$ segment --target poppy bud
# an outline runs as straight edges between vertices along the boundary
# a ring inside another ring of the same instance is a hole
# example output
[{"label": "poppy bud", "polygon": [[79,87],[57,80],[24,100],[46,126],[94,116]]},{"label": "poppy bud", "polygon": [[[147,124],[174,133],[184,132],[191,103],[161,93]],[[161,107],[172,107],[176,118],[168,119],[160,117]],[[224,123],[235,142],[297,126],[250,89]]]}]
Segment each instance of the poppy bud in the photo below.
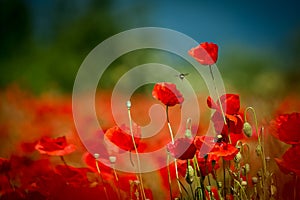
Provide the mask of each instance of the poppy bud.
[{"label": "poppy bud", "polygon": [[116,161],[116,157],[114,156],[109,156],[109,160],[113,165]]},{"label": "poppy bud", "polygon": [[241,153],[239,151],[234,158],[234,160],[237,164],[238,163],[241,161],[242,157]]},{"label": "poppy bud", "polygon": [[185,133],[185,137],[190,139],[191,137],[192,139],[192,133],[190,129],[186,129]]},{"label": "poppy bud", "polygon": [[242,181],[241,184],[243,186],[247,186],[247,182],[246,181]]},{"label": "poppy bud", "polygon": [[131,107],[131,101],[129,99],[126,103],[127,108],[130,109]]},{"label": "poppy bud", "polygon": [[256,177],[252,177],[252,182],[253,184],[257,184],[258,182],[258,178]]},{"label": "poppy bud", "polygon": [[247,162],[243,167],[243,175],[245,175],[249,173],[250,171],[250,166]]},{"label": "poppy bud", "polygon": [[257,145],[256,150],[256,152],[257,156],[261,156],[262,152],[262,148],[261,145]]},{"label": "poppy bud", "polygon": [[95,159],[97,159],[101,156],[97,153],[96,153],[93,155]]},{"label": "poppy bud", "polygon": [[252,129],[251,125],[247,122],[246,121],[243,125],[243,130],[244,134],[248,137],[251,137],[252,135]]},{"label": "poppy bud", "polygon": [[194,179],[193,180],[194,176],[194,170],[192,166],[188,165],[188,167],[186,173],[185,179],[187,182],[187,183],[191,184],[192,183]]}]

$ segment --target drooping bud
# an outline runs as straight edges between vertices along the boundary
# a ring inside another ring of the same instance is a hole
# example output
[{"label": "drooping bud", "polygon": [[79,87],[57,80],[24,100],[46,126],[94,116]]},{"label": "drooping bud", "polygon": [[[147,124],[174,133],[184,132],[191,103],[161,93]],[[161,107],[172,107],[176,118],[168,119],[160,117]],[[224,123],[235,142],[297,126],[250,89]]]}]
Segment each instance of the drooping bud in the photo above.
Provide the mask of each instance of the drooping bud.
[{"label": "drooping bud", "polygon": [[241,153],[239,151],[234,158],[235,163],[239,163],[241,161],[242,157]]},{"label": "drooping bud", "polygon": [[192,133],[190,129],[186,129],[185,133],[185,137],[190,139],[191,137],[192,139]]},{"label": "drooping bud", "polygon": [[252,135],[252,126],[247,122],[246,121],[243,125],[243,130],[244,134],[248,137],[251,137]]},{"label": "drooping bud", "polygon": [[248,174],[250,171],[250,166],[247,162],[243,167],[243,174],[245,177],[247,173]]}]

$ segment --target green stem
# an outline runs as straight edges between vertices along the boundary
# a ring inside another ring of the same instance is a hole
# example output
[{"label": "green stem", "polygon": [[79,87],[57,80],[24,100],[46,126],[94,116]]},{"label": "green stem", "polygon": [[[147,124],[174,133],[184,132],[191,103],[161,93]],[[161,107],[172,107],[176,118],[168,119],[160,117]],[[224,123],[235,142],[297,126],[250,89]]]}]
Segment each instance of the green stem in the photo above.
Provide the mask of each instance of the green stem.
[{"label": "green stem", "polygon": [[[197,169],[198,172],[200,177],[200,186],[202,194],[201,194],[204,200],[206,199],[205,194],[205,190],[203,182],[203,178],[201,173],[201,169],[200,169],[198,161],[196,157],[196,154],[194,157],[194,162],[193,162],[194,164],[194,168]],[[196,173],[196,178],[197,176],[197,171]]]},{"label": "green stem", "polygon": [[226,168],[225,170],[226,164],[225,166],[226,162],[223,158],[222,162],[223,160],[223,180],[224,184],[223,195],[226,200],[226,188],[227,190],[226,185]]},{"label": "green stem", "polygon": [[99,165],[97,160],[95,160],[97,172],[98,172],[101,182],[103,185],[103,187],[106,199],[109,200],[106,187],[103,179],[102,173],[101,173]]},{"label": "green stem", "polygon": [[216,84],[213,73],[212,68],[212,67],[213,66],[209,65],[210,74],[211,74],[214,86],[215,92],[216,90],[217,97],[219,100],[219,104],[222,115],[223,116],[224,124],[227,125],[225,114],[225,113],[222,106],[221,101],[219,98],[220,98],[220,96],[216,86]]},{"label": "green stem", "polygon": [[129,100],[127,103],[128,113],[130,129],[131,136],[133,144],[137,159],[138,171],[141,187],[142,193],[143,198],[146,199],[145,191],[144,190],[143,181],[141,173],[140,160],[139,155],[136,144],[134,138],[134,136],[132,124],[131,111],[130,113],[131,104]]},{"label": "green stem", "polygon": [[247,112],[250,111],[252,112],[254,119],[255,125],[255,129],[258,137],[258,141],[259,149],[261,157],[263,168],[262,184],[263,186],[263,199],[265,199],[265,193],[266,193],[264,189],[264,185],[266,176],[266,162],[264,153],[263,142],[262,143],[263,135],[262,137],[263,132],[263,128],[261,128],[261,134],[259,133],[258,128],[258,122],[255,110],[253,107],[248,107],[245,109],[244,116],[244,121],[247,122]]},{"label": "green stem", "polygon": [[170,183],[172,183],[170,171],[169,164],[170,164],[169,159],[170,161],[170,155],[168,151],[167,156],[167,165],[168,179],[169,185],[170,199],[172,200],[173,199],[172,196],[172,184]]},{"label": "green stem", "polygon": [[[169,130],[170,135],[172,144],[174,144],[175,141],[174,140],[173,132],[171,126],[169,119],[168,108],[168,106],[166,106],[167,123]],[[178,172],[177,161],[175,157],[174,160],[175,170],[176,178],[177,182],[180,193],[182,195],[181,185],[180,185]]]}]

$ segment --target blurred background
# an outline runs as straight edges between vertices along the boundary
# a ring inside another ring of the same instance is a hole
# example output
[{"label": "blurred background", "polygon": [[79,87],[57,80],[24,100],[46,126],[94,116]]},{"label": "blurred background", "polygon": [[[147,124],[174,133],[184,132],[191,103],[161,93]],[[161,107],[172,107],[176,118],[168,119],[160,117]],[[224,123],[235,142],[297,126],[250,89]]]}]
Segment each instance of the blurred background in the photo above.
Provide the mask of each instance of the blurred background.
[{"label": "blurred background", "polygon": [[[22,141],[34,141],[41,135],[70,135],[74,132],[71,105],[71,94],[76,74],[82,62],[92,49],[109,37],[126,30],[141,27],[160,27],[172,29],[187,35],[200,43],[206,41],[215,43],[219,45],[219,57],[217,65],[221,73],[228,93],[240,93],[242,107],[253,106],[258,111],[260,124],[266,124],[273,118],[273,114],[300,111],[300,2],[295,0],[277,1],[266,0],[262,1],[255,0],[249,1],[232,0],[228,1],[217,0],[213,1],[205,0],[192,1],[129,0],[125,1],[117,0],[0,0],[0,138],[2,142],[0,149],[0,156],[8,156],[16,144]],[[107,69],[99,84],[99,89],[109,90],[128,69],[143,63],[154,62],[160,63],[163,59],[169,65],[185,73],[185,61],[165,52],[154,52],[150,50],[133,52],[118,59]],[[132,103],[139,107],[136,115],[138,119],[142,116],[147,117],[147,107],[157,102],[151,98],[151,92],[146,94],[154,101],[147,101],[142,95],[141,100]],[[110,104],[108,97],[99,113],[104,123],[108,129],[113,123],[109,108]],[[279,142],[269,143],[266,151],[271,158],[278,157],[284,152],[282,148],[278,148]],[[201,110],[210,111],[206,105],[206,95],[202,95],[201,100],[203,106]],[[195,77],[191,74],[186,78],[190,81]],[[59,95],[44,95],[49,92],[53,92]],[[29,95],[22,93],[29,90]],[[141,92],[146,91],[141,88]]]},{"label": "blurred background", "polygon": [[[229,2],[204,0],[200,1],[161,1],[157,0],[147,1],[131,0],[127,1],[117,0],[75,0],[71,1],[51,0],[0,0],[0,45],[0,87],[4,88],[11,84],[16,83],[36,93],[53,89],[62,92],[71,92],[76,73],[82,62],[89,52],[102,41],[115,34],[135,27],[153,26],[169,28],[184,33],[199,42],[210,41],[217,43],[220,47],[218,65],[227,86],[241,92],[269,97],[281,96],[288,92],[300,91],[299,80],[300,29],[299,2],[290,0],[281,3],[274,1],[259,1],[243,2],[235,0]],[[118,79],[118,74],[124,73],[127,69],[109,70],[105,80],[104,88],[112,87],[114,82]],[[136,55],[129,58],[119,60],[118,64],[126,63],[129,67],[147,61],[147,56]]]}]

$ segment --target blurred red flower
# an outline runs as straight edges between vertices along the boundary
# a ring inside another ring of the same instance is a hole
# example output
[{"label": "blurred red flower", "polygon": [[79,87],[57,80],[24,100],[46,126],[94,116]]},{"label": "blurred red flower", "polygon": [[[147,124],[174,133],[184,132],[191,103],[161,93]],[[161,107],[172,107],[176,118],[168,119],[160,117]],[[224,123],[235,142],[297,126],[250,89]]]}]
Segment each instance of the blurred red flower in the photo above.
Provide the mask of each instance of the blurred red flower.
[{"label": "blurred red flower", "polygon": [[232,145],[225,142],[218,142],[214,145],[213,149],[208,153],[211,155],[215,155],[219,157],[221,157],[225,160],[233,160],[235,156],[239,151],[236,147]]},{"label": "blurred red flower", "polygon": [[11,167],[10,162],[9,160],[4,158],[0,158],[0,174],[2,174],[7,173],[10,169]]},{"label": "blurred red flower", "polygon": [[289,173],[293,172],[294,173],[298,176],[300,176],[300,146],[298,145],[294,145],[296,146],[293,146],[286,151],[282,157],[282,159],[275,158],[275,160],[281,171],[285,173]]},{"label": "blurred red flower", "polygon": [[[214,124],[215,129],[217,133],[222,135],[224,139],[225,143],[229,141],[228,137],[228,133],[233,134],[238,134],[238,136],[236,135],[231,138],[231,139],[235,139],[230,142],[235,145],[237,141],[243,138],[242,130],[243,128],[243,119],[240,113],[239,114],[240,106],[240,102],[239,95],[233,94],[223,94],[217,102],[214,102],[211,97],[208,97],[207,102],[208,107],[212,109],[215,109],[216,111],[211,118]],[[226,125],[224,122],[224,119],[222,115],[222,111],[220,107],[220,103],[222,106],[222,108],[224,112],[226,121]]]},{"label": "blurred red flower", "polygon": [[[209,189],[211,189],[211,194],[209,194],[209,193],[206,189],[205,191],[206,199],[209,200],[220,200],[219,194],[218,193],[218,189],[214,186],[213,186]],[[227,197],[226,200],[228,200]]]},{"label": "blurred red flower", "polygon": [[153,89],[152,94],[153,97],[160,101],[167,106],[174,106],[177,104],[182,104],[184,100],[184,99],[181,93],[177,90],[176,85],[172,83],[163,82],[161,83],[156,83]]},{"label": "blurred red flower", "polygon": [[299,113],[293,112],[295,113],[279,115],[275,120],[271,122],[272,128],[273,126],[274,131],[272,131],[273,135],[279,139],[280,141],[293,145],[300,144],[300,113]]},{"label": "blurred red flower", "polygon": [[204,65],[211,65],[215,64],[218,58],[218,45],[217,45],[213,43],[203,42],[196,47],[189,50],[188,53],[196,60],[201,64]]},{"label": "blurred red flower", "polygon": [[75,145],[67,143],[65,135],[61,137],[55,138],[46,137],[42,137],[38,142],[35,147],[35,149],[39,151],[41,154],[45,154],[53,156],[63,156],[71,153],[75,151]]},{"label": "blurred red flower", "polygon": [[[130,133],[130,129],[124,125],[120,126],[122,127],[115,126],[107,130],[103,138],[111,142],[116,145],[121,149],[127,151],[135,150],[134,149],[134,144],[132,140],[132,137]],[[137,148],[140,140],[141,134],[141,132],[140,127],[136,125],[134,125],[133,128],[134,139],[136,146]]]},{"label": "blurred red flower", "polygon": [[174,144],[171,143],[167,144],[167,148],[168,150],[174,158],[176,158],[182,160],[192,159],[194,156],[197,150],[194,144],[192,139],[186,138],[180,138],[175,140]]}]

